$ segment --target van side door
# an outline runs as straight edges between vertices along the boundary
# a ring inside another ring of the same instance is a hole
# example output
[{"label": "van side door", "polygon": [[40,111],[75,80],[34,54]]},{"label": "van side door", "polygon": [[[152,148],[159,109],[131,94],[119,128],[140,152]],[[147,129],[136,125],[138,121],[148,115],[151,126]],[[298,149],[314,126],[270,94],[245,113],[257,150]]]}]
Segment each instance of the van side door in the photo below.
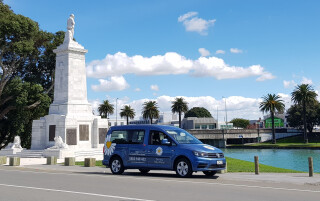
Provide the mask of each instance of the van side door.
[{"label": "van side door", "polygon": [[162,145],[161,142],[162,139],[168,139],[169,142],[172,142],[171,138],[163,132],[155,130],[150,130],[149,132],[149,136],[147,148],[148,163],[148,167],[151,169],[172,169],[172,160],[175,153],[175,146],[169,145]]},{"label": "van side door", "polygon": [[148,166],[147,162],[146,153],[146,147],[144,143],[145,139],[145,130],[141,129],[143,130],[128,130],[129,135],[128,136],[128,157],[127,166],[135,168],[136,167],[146,167]]}]

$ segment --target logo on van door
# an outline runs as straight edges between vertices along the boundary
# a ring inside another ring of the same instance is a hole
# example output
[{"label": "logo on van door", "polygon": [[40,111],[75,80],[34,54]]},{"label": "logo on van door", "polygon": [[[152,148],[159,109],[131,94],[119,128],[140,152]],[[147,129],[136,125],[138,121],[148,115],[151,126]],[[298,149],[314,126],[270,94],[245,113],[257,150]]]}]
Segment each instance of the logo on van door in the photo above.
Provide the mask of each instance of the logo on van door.
[{"label": "logo on van door", "polygon": [[161,156],[163,152],[163,149],[160,147],[159,146],[156,150],[156,154],[159,156]]},{"label": "logo on van door", "polygon": [[116,146],[116,143],[112,143],[111,140],[111,135],[107,135],[106,139],[105,148],[105,152],[104,152],[105,154],[110,156],[114,151]]}]

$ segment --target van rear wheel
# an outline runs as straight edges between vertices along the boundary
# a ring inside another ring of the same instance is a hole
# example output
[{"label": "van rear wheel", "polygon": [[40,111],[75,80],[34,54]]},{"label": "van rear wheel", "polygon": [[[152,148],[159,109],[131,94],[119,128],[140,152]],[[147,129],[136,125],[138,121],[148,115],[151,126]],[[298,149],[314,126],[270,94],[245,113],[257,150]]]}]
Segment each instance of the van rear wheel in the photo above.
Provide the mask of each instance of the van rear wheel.
[{"label": "van rear wheel", "polygon": [[142,173],[140,174],[147,174],[150,170],[151,169],[146,169],[142,168],[138,170]]},{"label": "van rear wheel", "polygon": [[124,172],[124,168],[123,163],[121,159],[122,158],[115,156],[117,157],[113,157],[110,162],[110,168],[112,173],[115,174],[122,174]]}]

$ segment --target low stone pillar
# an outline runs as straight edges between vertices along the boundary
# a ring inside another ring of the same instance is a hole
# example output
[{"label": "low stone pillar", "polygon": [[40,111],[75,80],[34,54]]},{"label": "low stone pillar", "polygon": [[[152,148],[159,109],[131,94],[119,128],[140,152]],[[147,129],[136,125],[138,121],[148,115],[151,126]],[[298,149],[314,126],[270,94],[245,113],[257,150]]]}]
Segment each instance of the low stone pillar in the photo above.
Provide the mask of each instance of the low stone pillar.
[{"label": "low stone pillar", "polygon": [[95,167],[96,161],[96,159],[94,158],[85,158],[84,162],[84,166],[87,167]]},{"label": "low stone pillar", "polygon": [[52,157],[47,157],[47,165],[56,165],[57,163],[57,157],[51,156]]},{"label": "low stone pillar", "polygon": [[10,157],[9,165],[12,166],[20,166],[20,157]]},{"label": "low stone pillar", "polygon": [[65,166],[74,166],[75,164],[75,157],[66,157],[65,160]]},{"label": "low stone pillar", "polygon": [[8,163],[7,162],[7,157],[5,156],[0,156],[0,165]]}]

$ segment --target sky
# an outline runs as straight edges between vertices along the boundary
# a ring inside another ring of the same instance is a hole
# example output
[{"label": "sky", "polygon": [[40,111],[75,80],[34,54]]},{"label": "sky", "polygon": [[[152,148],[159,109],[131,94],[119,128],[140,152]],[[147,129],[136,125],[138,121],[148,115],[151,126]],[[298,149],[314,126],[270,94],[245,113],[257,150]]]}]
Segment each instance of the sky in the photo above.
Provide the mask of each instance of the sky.
[{"label": "sky", "polygon": [[281,95],[287,109],[292,105],[290,94],[298,84],[304,83],[312,85],[316,92],[320,91],[320,11],[319,13],[320,1],[314,0],[303,1],[251,0],[135,0],[122,0],[114,1],[100,0],[90,1],[80,0],[74,1],[54,0],[3,0],[12,8],[15,13],[24,15],[39,23],[41,29],[49,32],[66,31],[66,21],[72,12],[75,16],[75,39],[88,50],[86,57],[88,99],[96,109],[101,102],[107,99],[117,106],[119,112],[125,103],[131,105],[136,110],[136,119],[140,118],[143,101],[156,100],[161,113],[170,113],[172,101],[177,97],[183,97],[188,103],[189,108],[196,107],[206,107],[219,122],[225,121],[226,112],[228,121],[234,118],[257,119],[265,115],[258,110],[261,98],[269,93]]}]

